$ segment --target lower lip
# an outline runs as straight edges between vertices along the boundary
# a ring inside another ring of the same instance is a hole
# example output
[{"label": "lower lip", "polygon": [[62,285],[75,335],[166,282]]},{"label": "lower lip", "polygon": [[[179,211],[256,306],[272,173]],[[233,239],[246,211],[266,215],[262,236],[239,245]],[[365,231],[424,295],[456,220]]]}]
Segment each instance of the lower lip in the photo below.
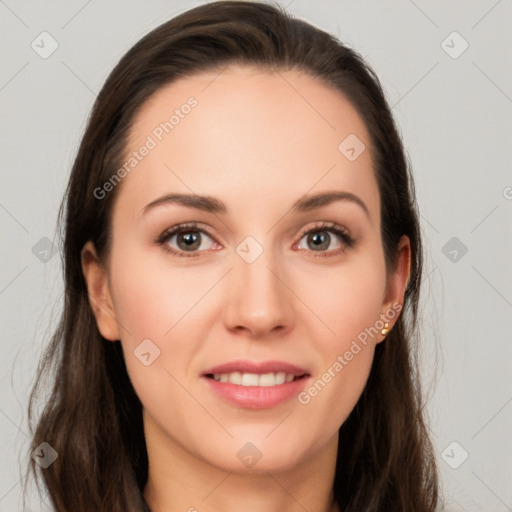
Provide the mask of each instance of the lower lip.
[{"label": "lower lip", "polygon": [[204,375],[202,378],[207,381],[212,390],[218,395],[229,403],[239,407],[251,409],[265,409],[275,407],[298,395],[305,386],[308,377],[303,377],[288,383],[284,383],[279,385],[265,387],[259,386],[245,386],[217,381]]}]

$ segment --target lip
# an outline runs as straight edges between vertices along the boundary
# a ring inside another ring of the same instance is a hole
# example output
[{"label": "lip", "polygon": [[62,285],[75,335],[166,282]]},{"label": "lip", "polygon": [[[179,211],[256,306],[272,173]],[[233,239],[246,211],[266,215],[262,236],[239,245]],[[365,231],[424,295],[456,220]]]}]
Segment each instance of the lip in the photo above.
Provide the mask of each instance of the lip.
[{"label": "lip", "polygon": [[[201,379],[213,393],[229,404],[240,408],[253,409],[269,409],[277,406],[297,396],[306,385],[310,378],[310,374],[304,369],[292,364],[280,361],[272,361],[258,362],[237,360],[210,368],[201,375]],[[221,373],[237,372],[261,374],[273,372],[284,372],[300,377],[293,381],[269,387],[255,386],[244,386],[215,380],[207,375]]]},{"label": "lip", "polygon": [[203,372],[202,375],[237,372],[246,373],[263,374],[273,372],[283,372],[300,376],[308,374],[307,370],[286,362],[280,361],[267,361],[257,362],[246,360],[237,360],[212,367]]}]

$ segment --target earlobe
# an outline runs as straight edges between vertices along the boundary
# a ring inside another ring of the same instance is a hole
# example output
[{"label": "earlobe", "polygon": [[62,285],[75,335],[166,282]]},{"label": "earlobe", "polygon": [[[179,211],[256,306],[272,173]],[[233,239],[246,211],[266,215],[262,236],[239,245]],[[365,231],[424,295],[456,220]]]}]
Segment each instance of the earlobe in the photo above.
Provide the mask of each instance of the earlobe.
[{"label": "earlobe", "polygon": [[108,280],[108,276],[106,270],[99,260],[93,243],[89,240],[84,246],[81,252],[81,261],[82,269],[87,288],[89,303],[94,314],[98,329],[103,337],[109,340],[114,341],[119,340],[120,336]]}]

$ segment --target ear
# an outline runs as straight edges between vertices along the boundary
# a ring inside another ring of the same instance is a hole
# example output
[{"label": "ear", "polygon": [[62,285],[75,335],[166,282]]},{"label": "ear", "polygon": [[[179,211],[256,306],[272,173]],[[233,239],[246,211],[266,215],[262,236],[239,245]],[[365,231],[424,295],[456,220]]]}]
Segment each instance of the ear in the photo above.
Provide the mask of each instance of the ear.
[{"label": "ear", "polygon": [[[390,272],[388,276],[386,290],[384,300],[382,307],[382,314],[385,322],[385,316],[387,312],[394,311],[393,319],[388,314],[389,329],[390,331],[399,317],[399,313],[403,306],[405,292],[410,278],[411,256],[410,239],[403,234],[398,244],[394,268]],[[398,310],[398,304],[400,307]]]},{"label": "ear", "polygon": [[107,271],[101,263],[98,257],[93,243],[89,240],[84,246],[81,252],[81,259],[82,269],[87,286],[89,302],[95,317],[98,328],[102,336],[107,339],[113,341],[120,340],[119,331],[109,286]]}]

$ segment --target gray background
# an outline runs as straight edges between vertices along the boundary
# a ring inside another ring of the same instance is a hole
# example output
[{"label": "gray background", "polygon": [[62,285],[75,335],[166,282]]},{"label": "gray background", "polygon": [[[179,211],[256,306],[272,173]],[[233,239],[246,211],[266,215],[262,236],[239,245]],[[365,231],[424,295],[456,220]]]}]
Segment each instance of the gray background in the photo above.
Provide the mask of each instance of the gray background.
[{"label": "gray background", "polygon": [[[433,435],[448,511],[512,511],[512,380],[511,373],[512,251],[511,226],[512,210],[512,129],[512,6],[510,0],[432,2],[406,0],[381,2],[285,0],[290,12],[332,33],[359,51],[376,71],[384,86],[413,164],[427,254],[423,296],[423,372]],[[55,236],[56,214],[87,115],[107,75],[121,56],[147,31],[201,1],[56,1],[52,2],[0,0],[1,67],[0,88],[1,116],[0,137],[1,149],[0,229],[2,234],[0,289],[2,337],[0,360],[1,397],[0,402],[0,512],[21,510],[20,466],[24,470],[27,457],[26,399],[41,351],[57,321],[62,293],[59,256],[48,251]],[[39,35],[46,30],[59,46],[47,59],[39,54],[51,50],[51,38]],[[31,511],[47,510],[34,500]]]}]

